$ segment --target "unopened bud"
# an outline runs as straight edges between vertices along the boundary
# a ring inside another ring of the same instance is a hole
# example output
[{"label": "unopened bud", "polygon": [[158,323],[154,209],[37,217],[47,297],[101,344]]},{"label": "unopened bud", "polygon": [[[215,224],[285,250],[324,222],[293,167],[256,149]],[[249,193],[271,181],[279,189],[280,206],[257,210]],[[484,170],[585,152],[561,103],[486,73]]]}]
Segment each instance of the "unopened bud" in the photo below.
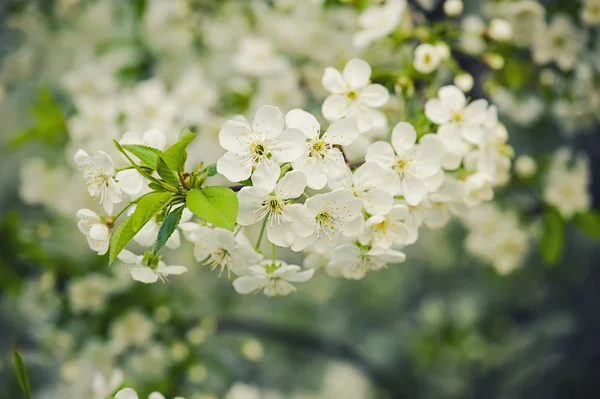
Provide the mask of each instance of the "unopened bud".
[{"label": "unopened bud", "polygon": [[489,28],[487,33],[490,38],[496,41],[506,41],[510,40],[513,36],[513,29],[511,24],[507,21],[503,19],[497,18],[492,20],[491,20]]},{"label": "unopened bud", "polygon": [[455,76],[454,83],[458,88],[464,92],[468,92],[472,89],[474,84],[474,80],[472,75],[468,73],[460,73]]},{"label": "unopened bud", "polygon": [[444,11],[446,15],[451,16],[456,16],[460,15],[463,11],[463,2],[460,0],[446,0],[444,4]]}]

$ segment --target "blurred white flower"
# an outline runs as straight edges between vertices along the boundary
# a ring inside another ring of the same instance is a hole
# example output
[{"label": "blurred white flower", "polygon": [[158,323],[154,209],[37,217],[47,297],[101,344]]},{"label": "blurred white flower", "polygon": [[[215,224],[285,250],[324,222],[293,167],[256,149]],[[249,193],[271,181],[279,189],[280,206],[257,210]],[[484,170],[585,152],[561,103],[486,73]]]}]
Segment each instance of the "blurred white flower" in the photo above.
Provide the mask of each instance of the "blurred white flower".
[{"label": "blurred white flower", "polygon": [[416,47],[414,54],[414,58],[413,65],[415,69],[419,72],[423,74],[427,74],[431,73],[437,69],[441,61],[440,53],[438,51],[433,45],[425,43],[420,45]]},{"label": "blurred white flower", "polygon": [[353,45],[359,48],[365,48],[375,41],[388,35],[394,31],[399,24],[403,14],[407,6],[406,0],[388,0],[382,5],[372,5],[365,10],[361,15],[358,20],[361,30],[354,35],[353,40]]},{"label": "blurred white flower", "polygon": [[381,124],[380,121],[387,119],[381,111],[375,109],[385,105],[389,99],[389,93],[386,88],[379,84],[371,84],[370,79],[372,71],[370,66],[365,60],[354,58],[347,62],[342,73],[331,67],[326,68],[322,80],[322,85],[332,94],[325,99],[322,108],[322,113],[327,120],[334,121],[344,118],[354,118],[361,133],[365,132]]},{"label": "blurred white flower", "polygon": [[173,266],[167,266],[164,262],[159,260],[156,266],[152,265],[152,267],[143,263],[144,256],[138,256],[127,250],[122,250],[117,258],[130,268],[129,272],[134,280],[146,283],[153,283],[159,280],[159,279],[164,282],[169,275],[179,275],[188,271],[186,267],[177,265]]},{"label": "blurred white flower", "polygon": [[241,40],[237,53],[233,56],[232,61],[233,66],[239,71],[246,74],[260,76],[265,76],[285,72],[289,67],[288,61],[282,56],[277,53],[273,44],[268,38],[260,37],[246,37]]}]

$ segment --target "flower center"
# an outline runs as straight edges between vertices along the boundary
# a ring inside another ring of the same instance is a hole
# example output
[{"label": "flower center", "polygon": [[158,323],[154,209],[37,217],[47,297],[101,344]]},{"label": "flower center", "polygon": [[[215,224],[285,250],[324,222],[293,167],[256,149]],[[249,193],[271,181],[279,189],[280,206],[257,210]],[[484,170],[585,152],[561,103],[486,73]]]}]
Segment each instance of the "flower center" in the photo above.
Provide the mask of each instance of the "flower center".
[{"label": "flower center", "polygon": [[252,162],[257,163],[265,159],[270,159],[271,155],[270,151],[268,149],[264,143],[260,142],[255,142],[251,144]]},{"label": "flower center", "polygon": [[335,226],[335,222],[332,214],[330,210],[324,210],[315,217],[317,228],[316,232],[318,239],[321,232],[331,241],[333,241],[332,236]]},{"label": "flower center", "polygon": [[399,158],[394,166],[394,170],[399,174],[401,178],[403,177],[410,164],[410,159],[400,158]]},{"label": "flower center", "polygon": [[358,98],[358,94],[357,91],[354,90],[347,92],[347,94],[346,94],[349,99],[353,101],[357,99]]},{"label": "flower center", "polygon": [[315,157],[319,156],[322,158],[324,158],[327,152],[331,147],[332,146],[324,141],[326,140],[320,139],[315,139],[310,146],[309,155],[311,157]]},{"label": "flower center", "polygon": [[459,123],[463,122],[464,121],[464,117],[462,113],[463,112],[455,112],[452,116],[452,121]]}]

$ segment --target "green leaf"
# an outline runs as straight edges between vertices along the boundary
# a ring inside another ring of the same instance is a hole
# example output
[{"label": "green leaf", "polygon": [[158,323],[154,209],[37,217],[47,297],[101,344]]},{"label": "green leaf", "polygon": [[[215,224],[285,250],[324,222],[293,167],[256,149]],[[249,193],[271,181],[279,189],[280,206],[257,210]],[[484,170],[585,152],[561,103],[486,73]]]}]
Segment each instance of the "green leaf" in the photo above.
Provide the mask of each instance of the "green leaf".
[{"label": "green leaf", "polygon": [[139,201],[133,214],[132,228],[137,232],[153,217],[165,207],[170,201],[172,197],[170,193],[166,192],[158,192],[147,195]]},{"label": "green leaf", "polygon": [[193,213],[215,226],[224,228],[232,231],[235,227],[238,208],[238,202],[236,194],[228,188],[220,186],[209,186],[200,190],[196,189],[190,190],[187,195],[187,206]]},{"label": "green leaf", "polygon": [[179,141],[187,139],[189,137],[191,137],[192,141],[194,139],[196,135],[188,128],[182,128],[179,134]]},{"label": "green leaf", "polygon": [[174,172],[167,164],[163,158],[159,156],[157,164],[157,171],[159,175],[165,182],[174,187],[179,187],[179,181]]},{"label": "green leaf", "polygon": [[182,173],[184,172],[183,168],[186,160],[187,160],[187,154],[186,149],[190,142],[197,136],[190,131],[189,132],[181,133],[180,136],[180,141],[176,143],[165,151],[162,157],[170,169],[175,172]]},{"label": "green leaf", "polygon": [[157,240],[155,244],[154,251],[155,253],[159,251],[165,244],[177,228],[181,219],[183,211],[185,208],[185,206],[181,206],[168,214],[165,218],[161,227],[159,231]]},{"label": "green leaf", "polygon": [[600,213],[595,210],[590,210],[584,213],[579,213],[574,216],[573,221],[574,225],[582,232],[592,238],[596,240],[600,241]]},{"label": "green leaf", "polygon": [[215,163],[208,165],[207,167],[203,169],[202,173],[207,173],[207,176],[210,177],[217,175],[217,167]]},{"label": "green leaf", "polygon": [[113,142],[116,148],[127,158],[130,163],[138,172],[139,173],[147,179],[153,182],[159,183],[158,180],[149,174],[136,163],[127,153],[123,147],[117,140],[113,140]]},{"label": "green leaf", "polygon": [[31,393],[29,381],[25,365],[19,353],[15,350],[13,353],[13,361],[15,369],[16,376],[20,386],[27,399],[31,399]]},{"label": "green leaf", "polygon": [[148,187],[154,191],[162,192],[167,191],[162,185],[154,182],[150,182],[148,185]]},{"label": "green leaf", "polygon": [[125,149],[140,159],[145,165],[149,167],[153,170],[156,170],[157,166],[157,159],[163,154],[160,150],[148,146],[140,145],[123,145],[124,150]]},{"label": "green leaf", "polygon": [[109,263],[113,263],[119,254],[135,236],[143,226],[147,223],[169,203],[171,199],[171,193],[167,192],[155,192],[144,197],[138,202],[134,213],[121,224],[112,235],[110,244]]},{"label": "green leaf", "polygon": [[544,212],[544,220],[545,226],[542,238],[540,244],[540,253],[545,262],[551,265],[556,264],[560,259],[563,253],[565,233],[565,225],[564,221],[555,209],[549,209]]}]

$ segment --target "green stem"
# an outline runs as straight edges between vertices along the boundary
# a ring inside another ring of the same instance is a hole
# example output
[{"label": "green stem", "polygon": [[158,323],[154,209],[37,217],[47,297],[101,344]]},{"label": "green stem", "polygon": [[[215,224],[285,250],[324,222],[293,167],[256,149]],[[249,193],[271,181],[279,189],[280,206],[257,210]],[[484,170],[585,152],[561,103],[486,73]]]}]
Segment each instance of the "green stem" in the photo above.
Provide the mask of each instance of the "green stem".
[{"label": "green stem", "polygon": [[303,196],[308,199],[309,198],[311,197],[309,196],[304,192],[303,191],[302,196]]},{"label": "green stem", "polygon": [[127,170],[134,169],[136,169],[132,166],[125,166],[127,167],[117,168],[115,169],[115,173],[116,173]]},{"label": "green stem", "polygon": [[272,259],[273,265],[277,264],[276,263],[276,251],[275,244],[272,243],[271,245]]},{"label": "green stem", "polygon": [[268,219],[268,217],[265,217],[262,225],[261,228],[257,242],[255,248],[258,252],[263,237]]}]

